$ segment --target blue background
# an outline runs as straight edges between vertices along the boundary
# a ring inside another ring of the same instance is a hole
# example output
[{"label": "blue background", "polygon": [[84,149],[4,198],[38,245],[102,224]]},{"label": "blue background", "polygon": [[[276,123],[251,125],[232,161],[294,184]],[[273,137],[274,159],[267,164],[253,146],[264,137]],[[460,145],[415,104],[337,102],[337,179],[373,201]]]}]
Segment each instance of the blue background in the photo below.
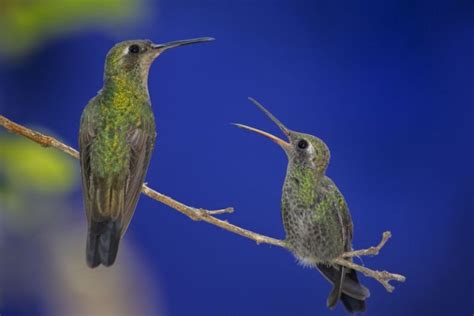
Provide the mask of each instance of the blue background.
[{"label": "blue background", "polygon": [[[232,127],[229,122],[241,122],[281,135],[276,127],[246,99],[249,95],[260,101],[291,129],[317,135],[329,145],[332,155],[328,175],[336,182],[349,204],[355,225],[354,249],[377,244],[383,231],[392,230],[393,237],[378,257],[363,259],[367,266],[405,274],[407,280],[390,295],[374,280],[362,278],[371,291],[367,315],[471,315],[474,311],[472,236],[473,218],[473,154],[474,4],[470,1],[372,1],[361,4],[351,1],[163,1],[147,4],[152,17],[131,33],[113,36],[91,31],[52,41],[22,63],[0,65],[0,86],[3,92],[2,114],[21,123],[46,127],[76,148],[79,119],[84,106],[101,86],[104,56],[115,42],[133,37],[148,38],[158,42],[202,36],[215,36],[216,42],[172,50],[160,57],[150,71],[149,88],[157,121],[158,139],[147,178],[152,187],[187,204],[206,208],[235,207],[237,212],[222,217],[237,225],[283,239],[279,200],[287,163],[285,155],[278,147],[262,138]],[[276,247],[261,245],[204,223],[197,223],[143,196],[125,239],[134,240],[154,270],[149,278],[160,282],[168,315],[345,315],[342,305],[330,313],[324,305],[330,286],[316,271],[299,266],[288,252]]]}]

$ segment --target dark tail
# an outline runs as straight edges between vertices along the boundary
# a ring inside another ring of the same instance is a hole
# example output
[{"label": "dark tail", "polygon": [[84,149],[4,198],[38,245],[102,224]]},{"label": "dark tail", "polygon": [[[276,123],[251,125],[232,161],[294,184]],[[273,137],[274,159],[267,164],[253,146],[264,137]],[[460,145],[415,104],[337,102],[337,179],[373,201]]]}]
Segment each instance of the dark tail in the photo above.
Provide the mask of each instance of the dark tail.
[{"label": "dark tail", "polygon": [[334,286],[328,298],[328,302],[327,303],[329,308],[334,308],[339,298],[348,312],[352,314],[366,311],[366,305],[365,301],[370,295],[370,291],[359,282],[356,271],[338,266],[329,266],[322,264],[318,264],[318,268],[325,278],[329,280]]},{"label": "dark tail", "polygon": [[94,268],[101,264],[108,267],[114,263],[116,258],[121,237],[120,225],[118,220],[110,221],[98,222],[92,221],[89,228],[87,243],[87,247],[86,251],[87,263],[89,267]]}]

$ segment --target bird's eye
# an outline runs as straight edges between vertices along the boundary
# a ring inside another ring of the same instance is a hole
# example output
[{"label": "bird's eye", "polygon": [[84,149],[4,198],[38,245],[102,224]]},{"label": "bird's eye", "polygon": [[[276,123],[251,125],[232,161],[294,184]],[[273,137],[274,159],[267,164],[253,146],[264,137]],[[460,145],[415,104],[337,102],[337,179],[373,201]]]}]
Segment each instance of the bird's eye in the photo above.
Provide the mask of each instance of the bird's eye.
[{"label": "bird's eye", "polygon": [[297,144],[298,148],[302,149],[306,149],[308,146],[308,142],[306,140],[302,139],[300,140],[299,140]]},{"label": "bird's eye", "polygon": [[133,54],[139,53],[140,51],[140,47],[138,45],[134,44],[129,47],[129,52]]}]

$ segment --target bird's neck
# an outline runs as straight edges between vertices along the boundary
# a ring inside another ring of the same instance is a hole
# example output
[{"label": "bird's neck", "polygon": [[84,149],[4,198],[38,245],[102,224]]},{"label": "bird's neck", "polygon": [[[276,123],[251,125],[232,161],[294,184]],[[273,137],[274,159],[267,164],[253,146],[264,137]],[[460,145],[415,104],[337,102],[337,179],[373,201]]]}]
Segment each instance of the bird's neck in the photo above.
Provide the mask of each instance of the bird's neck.
[{"label": "bird's neck", "polygon": [[312,205],[317,197],[317,189],[321,181],[325,176],[324,174],[319,172],[316,169],[303,165],[290,162],[288,165],[284,188],[293,196],[290,197],[296,199],[303,205]]},{"label": "bird's neck", "polygon": [[147,79],[135,76],[131,76],[127,74],[114,74],[112,75],[107,75],[104,79],[103,94],[109,97],[125,97],[132,98],[149,99],[149,95]]},{"label": "bird's neck", "polygon": [[295,173],[293,174],[303,175],[309,179],[313,179],[316,183],[325,176],[325,168],[321,168],[318,163],[310,163],[301,161],[290,157],[287,168],[289,173]]}]

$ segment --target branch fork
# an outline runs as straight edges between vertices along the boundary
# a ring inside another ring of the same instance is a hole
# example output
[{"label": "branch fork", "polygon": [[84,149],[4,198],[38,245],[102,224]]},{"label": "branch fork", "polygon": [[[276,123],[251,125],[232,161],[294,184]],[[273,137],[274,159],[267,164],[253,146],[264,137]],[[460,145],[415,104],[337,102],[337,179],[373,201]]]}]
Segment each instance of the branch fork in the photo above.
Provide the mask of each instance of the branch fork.
[{"label": "branch fork", "polygon": [[406,277],[400,274],[390,273],[386,271],[382,271],[372,270],[360,265],[353,263],[349,258],[365,256],[374,256],[379,254],[379,253],[386,243],[392,236],[390,231],[385,231],[382,236],[382,238],[378,245],[364,249],[348,252],[344,253],[338,258],[334,260],[334,262],[341,265],[355,270],[360,272],[366,276],[373,278],[383,285],[388,292],[392,292],[395,288],[388,282],[392,281],[404,282],[406,279]]}]

